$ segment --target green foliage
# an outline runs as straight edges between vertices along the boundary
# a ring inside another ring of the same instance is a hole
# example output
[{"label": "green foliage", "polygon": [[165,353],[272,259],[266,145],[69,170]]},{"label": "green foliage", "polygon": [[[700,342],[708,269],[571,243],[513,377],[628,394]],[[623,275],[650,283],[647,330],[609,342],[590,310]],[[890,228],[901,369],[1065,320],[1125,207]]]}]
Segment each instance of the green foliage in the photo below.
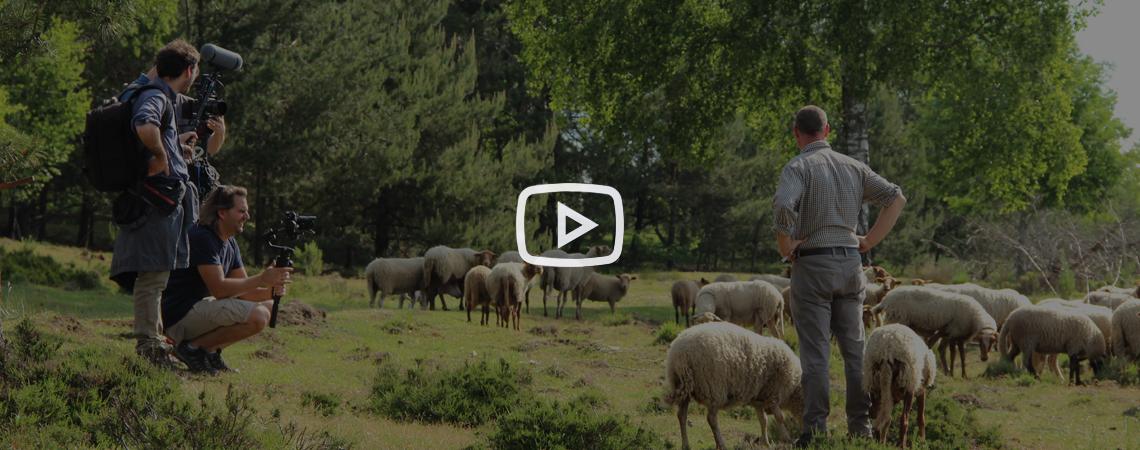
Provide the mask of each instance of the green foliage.
[{"label": "green foliage", "polygon": [[57,262],[53,258],[36,254],[30,247],[8,252],[0,247],[0,273],[5,274],[5,280],[16,282],[22,282],[64,288],[70,290],[91,290],[102,289],[101,277],[97,272],[76,268],[73,264],[63,265]]},{"label": "green foliage", "polygon": [[998,358],[997,360],[987,365],[985,370],[982,376],[986,378],[1000,378],[1015,377],[1025,373],[1025,371],[1019,367],[1011,360],[1004,358]]},{"label": "green foliage", "polygon": [[326,417],[336,415],[340,406],[342,401],[338,395],[330,393],[322,393],[311,391],[306,391],[302,393],[302,406],[307,407],[311,407]]},{"label": "green foliage", "polygon": [[294,265],[304,274],[310,276],[316,276],[321,275],[323,268],[323,252],[315,241],[309,241],[295,252]]},{"label": "green foliage", "polygon": [[1111,380],[1116,382],[1122,386],[1131,386],[1140,385],[1140,364],[1134,361],[1130,361],[1128,357],[1122,357],[1118,356],[1107,360],[1101,373],[1095,376],[1099,380]]},{"label": "green foliage", "polygon": [[655,332],[654,344],[663,345],[669,345],[681,331],[684,331],[684,327],[672,321],[666,321],[659,326]]},{"label": "green foliage", "polygon": [[602,320],[603,325],[608,326],[617,326],[626,325],[634,323],[634,319],[627,314],[623,313],[615,313],[608,316],[603,317]]},{"label": "green foliage", "polygon": [[393,366],[387,365],[381,367],[372,385],[370,401],[372,411],[396,420],[432,423],[447,423],[463,426],[476,426],[503,416],[523,399],[525,385],[530,384],[531,376],[529,372],[512,367],[506,360],[500,359],[497,364],[491,364],[484,360],[451,370],[426,368],[422,365],[408,369],[402,373]]},{"label": "green foliage", "polygon": [[[982,424],[972,409],[968,409],[952,399],[938,395],[933,395],[928,397],[926,405],[926,439],[930,448],[944,449],[967,448],[1002,448],[1002,442],[998,427],[992,424]],[[912,443],[917,437],[917,429],[911,437]]]},{"label": "green foliage", "polygon": [[520,405],[497,421],[496,428],[488,437],[490,447],[503,450],[522,449],[654,449],[668,448],[664,439],[651,431],[631,423],[628,417],[599,412],[596,404],[580,399],[576,399],[569,402],[532,400]]}]

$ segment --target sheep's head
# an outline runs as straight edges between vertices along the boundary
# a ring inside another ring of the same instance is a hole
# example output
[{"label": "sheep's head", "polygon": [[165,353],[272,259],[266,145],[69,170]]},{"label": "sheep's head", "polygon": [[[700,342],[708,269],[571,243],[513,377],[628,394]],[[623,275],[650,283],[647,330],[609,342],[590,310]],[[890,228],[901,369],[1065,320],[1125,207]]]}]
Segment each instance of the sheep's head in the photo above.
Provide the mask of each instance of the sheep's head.
[{"label": "sheep's head", "polygon": [[481,265],[489,267],[493,267],[493,261],[496,255],[495,253],[489,250],[484,250],[479,252],[475,253],[475,260],[477,265]]},{"label": "sheep's head", "polygon": [[873,328],[875,316],[872,311],[873,305],[863,305],[863,309],[862,318],[864,327],[869,329]]},{"label": "sheep's head", "polygon": [[630,285],[633,280],[637,280],[637,276],[623,273],[616,277],[619,281],[620,288],[623,293],[627,292]]},{"label": "sheep's head", "polygon": [[719,322],[724,321],[713,313],[709,312],[704,312],[695,315],[691,317],[691,322],[695,324],[702,324],[708,322]]},{"label": "sheep's head", "polygon": [[698,285],[701,287],[705,286],[711,283],[710,282],[710,281],[703,277],[698,281]]},{"label": "sheep's head", "polygon": [[533,279],[534,277],[543,273],[543,266],[532,265],[528,263],[524,262],[523,265],[523,273],[524,277],[528,280]]},{"label": "sheep's head", "polygon": [[608,255],[612,253],[612,248],[608,246],[603,245],[599,245],[590,247],[586,254],[587,257],[595,257],[604,256]]},{"label": "sheep's head", "polygon": [[977,335],[976,339],[979,345],[980,353],[980,357],[983,362],[988,360],[988,353],[996,341],[995,330],[987,327],[980,331]]}]

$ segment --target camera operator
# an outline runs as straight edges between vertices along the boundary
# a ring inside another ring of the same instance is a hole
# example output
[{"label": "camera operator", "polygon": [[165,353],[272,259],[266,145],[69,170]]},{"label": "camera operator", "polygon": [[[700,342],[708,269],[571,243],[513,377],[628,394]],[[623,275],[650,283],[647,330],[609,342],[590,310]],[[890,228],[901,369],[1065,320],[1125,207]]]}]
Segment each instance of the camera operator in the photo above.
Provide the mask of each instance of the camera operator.
[{"label": "camera operator", "polygon": [[256,276],[247,276],[235,236],[243,231],[244,224],[250,219],[246,188],[222,185],[212,191],[202,204],[198,223],[190,229],[190,267],[174,271],[162,298],[162,314],[167,326],[166,334],[176,342],[175,353],[193,372],[214,373],[231,370],[222,359],[221,352],[225,347],[261,332],[269,322],[273,294],[285,295],[292,268],[270,266]]},{"label": "camera operator", "polygon": [[187,267],[189,261],[188,230],[196,218],[197,195],[189,186],[186,162],[183,158],[175,118],[177,94],[188,92],[198,74],[199,52],[184,40],[178,39],[161,48],[155,58],[155,78],[149,82],[158,88],[140,92],[133,106],[133,124],[139,139],[149,153],[147,175],[136,195],[152,206],[135,222],[120,229],[115,240],[111,268],[111,278],[132,293],[134,306],[134,334],[137,340],[136,353],[159,367],[173,368],[168,348],[163,338],[160,310],[161,295],[172,270]]},{"label": "camera operator", "polygon": [[[210,131],[210,135],[206,136],[206,152],[208,156],[213,156],[220,152],[221,148],[224,143],[226,134],[225,116],[219,115],[210,117],[207,121],[206,126]],[[127,101],[134,95],[138,88],[148,84],[157,77],[157,68],[152,66],[147,73],[140,74],[138,78],[127,85],[117,98],[121,101]],[[182,145],[188,145],[193,149],[196,145],[199,138],[195,129],[179,134],[179,140]],[[184,117],[183,106],[193,98],[179,92],[175,106],[175,118]],[[194,166],[193,155],[192,151],[189,155],[184,153],[184,157],[190,166]],[[199,192],[199,197],[203,197],[209,192]],[[191,171],[195,167],[190,167]]]}]

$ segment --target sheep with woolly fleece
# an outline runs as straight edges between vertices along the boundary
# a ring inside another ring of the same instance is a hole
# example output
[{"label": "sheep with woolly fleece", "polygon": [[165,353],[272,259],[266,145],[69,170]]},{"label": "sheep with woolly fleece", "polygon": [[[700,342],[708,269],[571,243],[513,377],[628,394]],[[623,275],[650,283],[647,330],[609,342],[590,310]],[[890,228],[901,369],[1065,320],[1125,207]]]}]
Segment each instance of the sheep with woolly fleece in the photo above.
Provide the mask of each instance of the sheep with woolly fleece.
[{"label": "sheep with woolly fleece", "polygon": [[882,325],[881,317],[871,312],[872,308],[880,303],[887,293],[895,287],[899,285],[899,281],[891,277],[877,279],[873,282],[867,284],[865,288],[863,307],[863,324],[866,329],[872,329]]},{"label": "sheep with woolly fleece", "polygon": [[1131,300],[1120,305],[1113,313],[1111,324],[1113,339],[1113,351],[1116,356],[1140,361],[1140,316],[1140,300]]},{"label": "sheep with woolly fleece", "polygon": [[763,328],[767,326],[773,336],[783,338],[783,298],[778,290],[770,284],[762,281],[750,281],[746,282],[732,282],[712,283],[700,289],[696,301],[696,311],[697,315],[708,311],[723,320],[743,326],[751,326],[757,334],[762,334]]},{"label": "sheep with woolly fleece", "polygon": [[492,303],[492,298],[488,290],[487,279],[491,273],[491,269],[485,266],[479,265],[470,269],[465,276],[464,281],[463,299],[467,315],[467,321],[471,323],[471,311],[477,306],[482,306],[482,313],[480,325],[487,325],[489,322],[489,310]]},{"label": "sheep with woolly fleece", "polygon": [[1105,285],[1095,290],[1101,292],[1106,292],[1118,294],[1127,295],[1135,297],[1140,297],[1140,286],[1132,287],[1117,287],[1113,285]]},{"label": "sheep with woolly fleece", "polygon": [[468,248],[456,249],[441,245],[428,249],[424,255],[423,268],[425,279],[425,292],[431,311],[435,309],[436,297],[439,297],[443,310],[448,310],[443,294],[452,287],[457,288],[461,293],[464,278],[469,270],[476,265],[491,266],[495,254],[489,250],[478,251]]},{"label": "sheep with woolly fleece", "polygon": [[717,423],[718,411],[740,405],[753,406],[760,419],[763,440],[768,443],[768,414],[775,416],[780,439],[789,438],[782,409],[788,409],[793,420],[798,422],[802,416],[803,400],[800,381],[802,372],[798,356],[781,340],[759,335],[733,324],[724,322],[712,322],[693,326],[680,333],[670,345],[666,358],[666,377],[668,389],[664,397],[665,402],[678,407],[677,416],[680,429],[683,449],[690,449],[687,428],[687,414],[689,403],[693,400],[707,408],[707,420],[715,438],[717,450],[727,448]]},{"label": "sheep with woolly fleece", "polygon": [[759,274],[761,275],[756,275],[750,278],[749,281],[764,281],[769,283],[781,290],[790,286],[791,282],[790,278],[784,277],[779,275],[767,274]]},{"label": "sheep with woolly fleece", "polygon": [[716,277],[713,282],[715,283],[726,282],[735,282],[739,280],[733,275],[729,274],[721,274]]},{"label": "sheep with woolly fleece", "polygon": [[423,262],[424,258],[420,257],[414,258],[376,258],[366,266],[365,275],[369,298],[369,308],[376,302],[376,294],[380,293],[379,307],[382,308],[385,297],[396,294],[400,295],[399,306],[402,310],[405,297],[410,295],[414,296],[417,290],[424,289]]},{"label": "sheep with woolly fleece", "polygon": [[1106,307],[1088,304],[1078,301],[1073,301],[1053,298],[1043,300],[1036,305],[1041,306],[1063,308],[1080,313],[1090,318],[1101,332],[1105,339],[1106,343],[1106,351],[1111,355],[1113,338],[1111,322],[1113,315],[1113,310]]},{"label": "sheep with woolly fleece", "polygon": [[[557,290],[558,294],[556,298],[556,318],[561,318],[565,303],[569,300],[568,296],[574,292],[594,271],[593,267],[551,267],[544,270],[538,284],[543,291],[543,314],[547,317],[547,299],[551,289]],[[570,254],[558,249],[552,249],[542,253],[542,257],[566,259],[578,259],[593,257],[605,256],[612,250],[607,246],[592,246],[586,254],[576,253]],[[525,297],[527,310],[529,310],[529,297]]]},{"label": "sheep with woolly fleece", "polygon": [[495,264],[500,263],[515,262],[520,263],[524,262],[524,261],[518,251],[510,250],[512,251],[506,251],[501,254],[495,259]]},{"label": "sheep with woolly fleece", "polygon": [[680,317],[684,315],[686,322],[686,327],[690,326],[690,318],[695,312],[695,300],[700,288],[708,284],[708,280],[702,277],[698,281],[686,280],[679,280],[674,283],[671,289],[671,294],[676,323],[680,324]]},{"label": "sheep with woolly fleece", "polygon": [[1106,350],[1104,336],[1093,321],[1087,316],[1066,308],[1033,305],[1016,310],[1007,319],[1006,325],[1001,332],[998,339],[1000,354],[1012,361],[1019,353],[1024,352],[1024,362],[1027,369],[1034,377],[1039,377],[1035,365],[1034,356],[1038,353],[1066,353],[1069,357],[1069,381],[1081,386],[1080,373],[1080,360],[1089,359],[1093,372],[1099,372]]},{"label": "sheep with woolly fleece", "polygon": [[621,300],[627,293],[632,281],[637,280],[637,276],[624,273],[616,276],[599,274],[595,272],[590,274],[588,278],[576,289],[576,318],[580,320],[580,313],[582,302],[586,300],[607,302],[611,310],[611,314],[615,314],[615,304]]},{"label": "sheep with woolly fleece", "polygon": [[[953,376],[954,349],[960,354],[962,378],[967,378],[965,359],[965,341],[973,339],[979,342],[981,361],[987,361],[989,345],[996,335],[997,327],[993,319],[976,300],[964,295],[923,286],[901,286],[888,292],[881,303],[872,308],[872,314],[883,314],[887,323],[901,323],[909,327],[932,343],[936,340],[941,340],[938,349],[939,358],[947,376]],[[950,365],[946,359],[946,347],[951,348]]]},{"label": "sheep with woolly fleece", "polygon": [[901,324],[889,324],[876,329],[867,337],[863,365],[863,377],[864,389],[871,400],[870,412],[881,441],[885,445],[895,398],[901,398],[903,406],[899,424],[900,447],[905,448],[908,429],[908,420],[913,401],[917,400],[918,422],[918,435],[920,439],[925,439],[925,403],[927,390],[934,385],[937,369],[934,355],[922,338],[909,328]]},{"label": "sheep with woolly fleece", "polygon": [[926,286],[966,295],[976,300],[995,321],[999,330],[1010,313],[1018,308],[1031,305],[1031,301],[1025,296],[1012,289],[1002,289],[998,290],[983,287],[972,283],[958,284],[948,284],[929,283],[924,285]]},{"label": "sheep with woolly fleece", "polygon": [[1086,294],[1084,302],[1089,304],[1107,307],[1113,309],[1115,309],[1124,303],[1137,298],[1129,294],[1124,294],[1102,291],[1093,291]]},{"label": "sheep with woolly fleece", "polygon": [[527,282],[543,272],[543,267],[525,263],[499,263],[493,267],[487,277],[486,284],[491,300],[497,307],[501,319],[499,323],[503,326],[508,327],[513,319],[515,331],[520,329],[520,313],[524,297],[524,292]]}]

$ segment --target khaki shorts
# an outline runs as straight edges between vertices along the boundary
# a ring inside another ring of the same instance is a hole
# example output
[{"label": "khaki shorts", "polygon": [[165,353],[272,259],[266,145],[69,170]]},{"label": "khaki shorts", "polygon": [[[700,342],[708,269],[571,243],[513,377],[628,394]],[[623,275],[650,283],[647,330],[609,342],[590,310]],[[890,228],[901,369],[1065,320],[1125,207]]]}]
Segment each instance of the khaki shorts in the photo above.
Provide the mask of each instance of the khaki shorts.
[{"label": "khaki shorts", "polygon": [[236,299],[227,299],[217,300],[212,297],[207,297],[194,305],[191,311],[178,322],[166,330],[165,334],[177,343],[187,340],[191,340],[206,334],[218,328],[243,323],[248,320],[254,308],[258,306],[259,302]]}]

